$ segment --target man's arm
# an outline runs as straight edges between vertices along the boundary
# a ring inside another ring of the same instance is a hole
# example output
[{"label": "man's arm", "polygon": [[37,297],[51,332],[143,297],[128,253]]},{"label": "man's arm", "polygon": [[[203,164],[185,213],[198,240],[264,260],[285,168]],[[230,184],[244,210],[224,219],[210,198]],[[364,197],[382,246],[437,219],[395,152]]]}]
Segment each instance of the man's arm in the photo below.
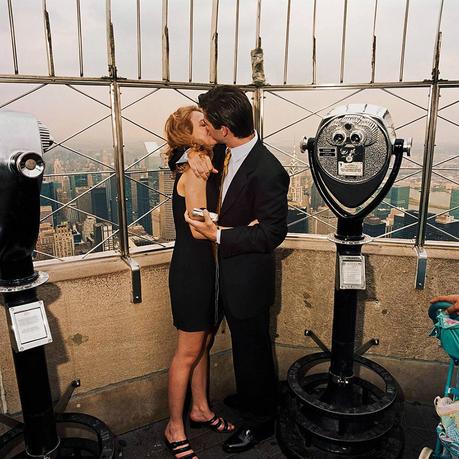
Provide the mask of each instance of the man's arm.
[{"label": "man's arm", "polygon": [[253,226],[243,226],[227,229],[221,231],[219,252],[224,258],[245,253],[268,253],[273,251],[284,240],[287,233],[287,221],[288,207],[287,196],[290,178],[285,170],[281,169],[278,174],[271,178],[266,177],[261,177],[258,185],[254,204],[256,217],[260,223]]}]

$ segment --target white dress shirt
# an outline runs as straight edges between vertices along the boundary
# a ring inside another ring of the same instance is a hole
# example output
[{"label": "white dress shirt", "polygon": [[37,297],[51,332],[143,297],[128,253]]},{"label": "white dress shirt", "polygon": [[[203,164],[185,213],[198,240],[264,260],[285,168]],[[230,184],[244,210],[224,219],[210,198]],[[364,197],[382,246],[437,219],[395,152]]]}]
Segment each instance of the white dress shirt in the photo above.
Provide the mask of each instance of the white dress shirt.
[{"label": "white dress shirt", "polygon": [[[246,143],[236,147],[231,148],[231,157],[228,166],[228,171],[222,185],[222,207],[227,192],[229,188],[231,183],[242,164],[256,143],[258,139],[258,133],[255,131],[254,137]],[[221,230],[217,228],[216,242],[220,245]]]}]

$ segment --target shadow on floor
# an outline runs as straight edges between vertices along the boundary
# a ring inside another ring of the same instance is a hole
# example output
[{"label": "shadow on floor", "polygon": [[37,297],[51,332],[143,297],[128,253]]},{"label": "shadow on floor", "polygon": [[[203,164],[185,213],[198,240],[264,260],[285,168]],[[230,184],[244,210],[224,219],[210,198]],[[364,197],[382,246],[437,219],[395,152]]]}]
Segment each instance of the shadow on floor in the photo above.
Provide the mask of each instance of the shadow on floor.
[{"label": "shadow on floor", "polygon": [[[405,402],[402,423],[405,434],[405,447],[403,459],[417,459],[421,450],[425,445],[434,448],[436,438],[435,433],[435,428],[438,422],[438,418],[433,408],[433,404],[429,406],[415,402]],[[274,436],[257,445],[255,449],[235,455],[228,454],[222,450],[221,445],[229,434],[220,434],[204,429],[192,429],[188,427],[187,430],[192,446],[200,459],[225,459],[230,457],[244,459],[285,459]],[[123,434],[119,438],[124,446],[124,459],[171,459],[172,455],[167,450],[162,439],[164,430],[167,420],[163,420],[151,425]],[[230,409],[220,402],[215,402],[214,407],[215,412],[226,417],[237,424],[238,418],[234,410]]]}]

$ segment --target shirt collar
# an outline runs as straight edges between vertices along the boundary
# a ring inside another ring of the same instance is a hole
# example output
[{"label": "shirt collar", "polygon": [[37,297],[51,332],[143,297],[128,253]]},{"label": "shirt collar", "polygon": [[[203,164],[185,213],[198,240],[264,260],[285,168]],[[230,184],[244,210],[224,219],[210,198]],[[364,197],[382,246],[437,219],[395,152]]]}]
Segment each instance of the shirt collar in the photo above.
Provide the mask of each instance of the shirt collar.
[{"label": "shirt collar", "polygon": [[231,160],[238,162],[246,157],[250,152],[258,140],[258,135],[257,131],[254,131],[255,134],[253,138],[249,141],[239,146],[231,148]]}]

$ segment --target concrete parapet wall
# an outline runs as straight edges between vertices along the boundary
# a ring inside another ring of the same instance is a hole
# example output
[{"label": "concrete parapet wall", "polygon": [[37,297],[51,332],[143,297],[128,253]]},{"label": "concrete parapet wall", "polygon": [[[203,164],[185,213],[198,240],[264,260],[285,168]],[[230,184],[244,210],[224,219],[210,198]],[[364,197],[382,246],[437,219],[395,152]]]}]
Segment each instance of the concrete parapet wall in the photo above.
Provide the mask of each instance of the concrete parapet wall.
[{"label": "concrete parapet wall", "polygon": [[[74,378],[80,378],[82,386],[76,391],[69,409],[96,415],[105,421],[117,432],[124,432],[167,416],[167,369],[174,351],[176,332],[172,324],[168,287],[168,268],[171,250],[135,255],[142,268],[143,303],[130,304],[130,275],[126,265],[118,257],[92,258],[86,261],[41,263],[39,268],[50,273],[50,281],[38,289],[39,297],[46,302],[54,342],[46,347],[53,395],[57,398]],[[442,389],[447,359],[436,339],[427,337],[432,325],[426,314],[428,299],[437,294],[459,292],[459,248],[427,248],[429,256],[427,281],[425,290],[414,290],[416,258],[412,248],[402,244],[381,242],[366,245],[368,289],[359,296],[358,342],[363,342],[372,337],[380,338],[380,344],[368,353],[397,377],[407,398],[430,402]],[[317,350],[313,342],[304,336],[304,329],[312,329],[326,344],[330,344],[333,300],[335,253],[334,245],[323,239],[304,237],[287,239],[277,252],[277,296],[272,311],[272,332],[280,378],[284,378],[291,363],[303,355]],[[0,412],[17,413],[20,409],[4,309],[0,309]],[[224,325],[219,331],[212,351],[211,370],[211,394],[216,399],[234,391],[229,330]]]}]

